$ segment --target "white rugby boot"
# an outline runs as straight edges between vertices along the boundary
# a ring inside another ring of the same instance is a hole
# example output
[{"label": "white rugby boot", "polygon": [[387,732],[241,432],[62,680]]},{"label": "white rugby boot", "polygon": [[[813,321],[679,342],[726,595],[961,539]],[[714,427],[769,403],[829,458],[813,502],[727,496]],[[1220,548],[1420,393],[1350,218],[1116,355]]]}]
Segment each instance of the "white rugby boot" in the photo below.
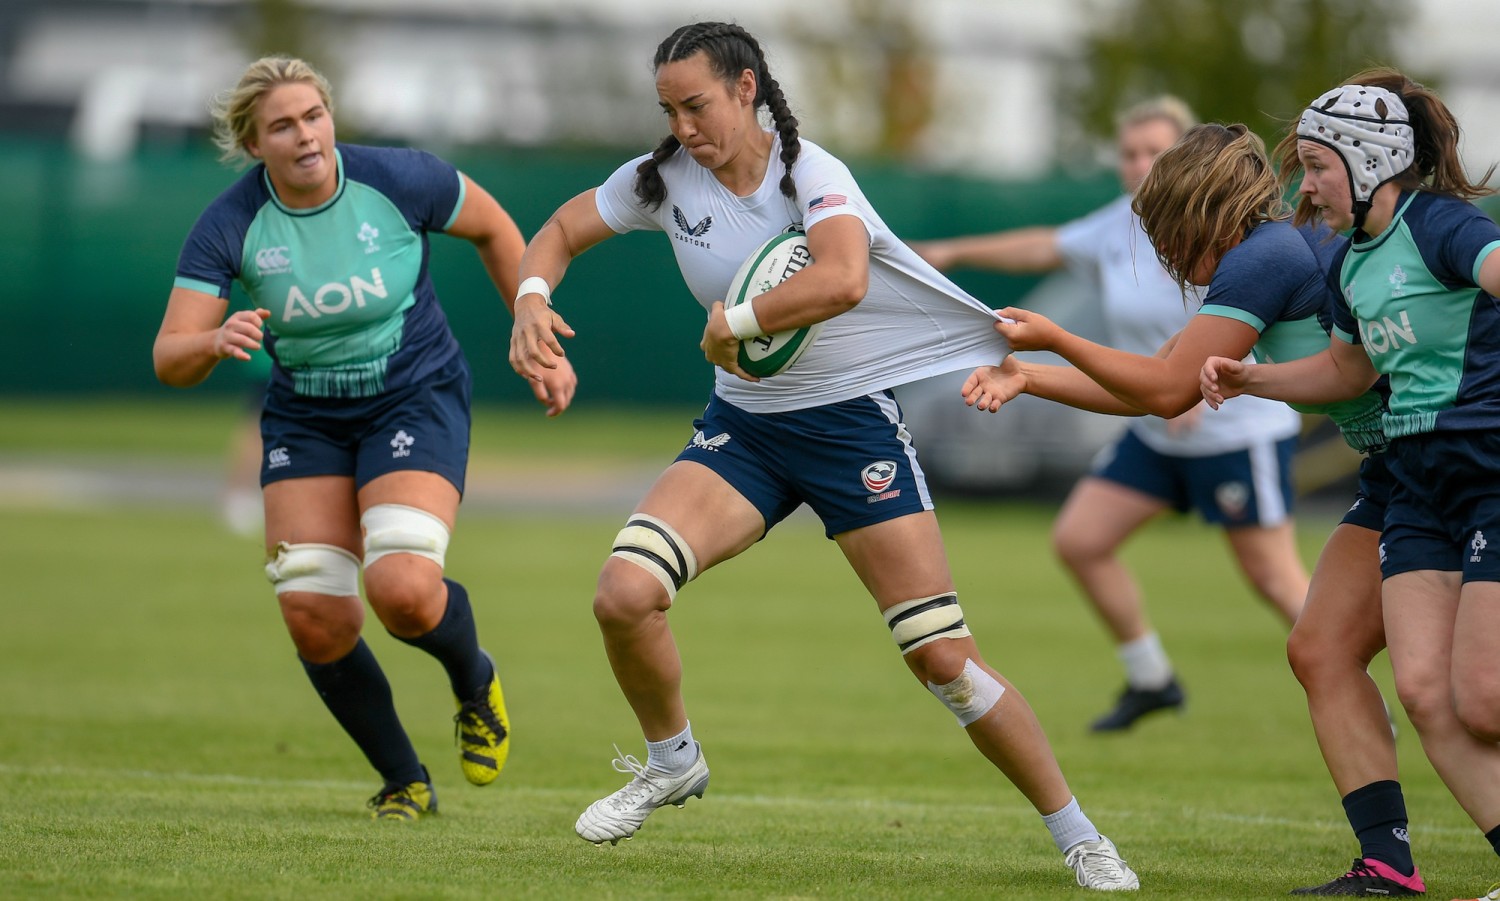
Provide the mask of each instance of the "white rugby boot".
[{"label": "white rugby boot", "polygon": [[624,839],[630,839],[653,811],[667,804],[683,807],[690,796],[702,798],[709,781],[709,771],[700,746],[695,742],[698,754],[693,764],[682,775],[667,775],[642,764],[634,756],[625,754],[615,745],[618,756],[611,763],[617,772],[634,775],[632,780],[621,789],[589,806],[578,818],[574,828],[580,837],[597,845],[607,841],[613,845]]},{"label": "white rugby boot", "polygon": [[1065,852],[1065,861],[1073,870],[1079,885],[1089,889],[1105,891],[1133,891],[1139,889],[1139,879],[1120,856],[1112,842],[1102,835],[1098,841],[1082,841]]}]

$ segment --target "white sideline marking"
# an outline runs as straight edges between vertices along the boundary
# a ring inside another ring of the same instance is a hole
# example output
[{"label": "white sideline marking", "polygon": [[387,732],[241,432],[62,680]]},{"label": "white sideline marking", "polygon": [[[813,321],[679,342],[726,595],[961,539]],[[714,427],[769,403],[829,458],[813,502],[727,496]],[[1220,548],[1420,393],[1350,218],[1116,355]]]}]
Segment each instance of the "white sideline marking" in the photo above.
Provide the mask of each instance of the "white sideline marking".
[{"label": "white sideline marking", "polygon": [[[132,770],[95,770],[57,766],[25,766],[0,763],[0,774],[51,776],[155,782],[184,782],[215,785],[237,785],[283,789],[310,788],[367,791],[371,781],[287,779],[218,774]],[[993,805],[971,804],[939,804],[891,799],[837,799],[713,793],[713,804],[735,804],[754,807],[795,807],[817,809],[888,809],[938,813],[959,811],[992,815],[1010,813]],[[1320,832],[1342,832],[1348,829],[1347,823],[1333,820],[1300,820],[1262,815],[1251,815],[1183,808],[1171,815],[1185,820],[1209,822],[1222,822],[1281,829],[1294,828]],[[587,790],[507,786],[508,793],[582,803],[589,799]],[[1105,808],[1091,811],[1107,823],[1117,819],[1163,819],[1163,814]],[[1470,836],[1476,827],[1456,827],[1436,825],[1420,825],[1413,830],[1426,835]]]}]

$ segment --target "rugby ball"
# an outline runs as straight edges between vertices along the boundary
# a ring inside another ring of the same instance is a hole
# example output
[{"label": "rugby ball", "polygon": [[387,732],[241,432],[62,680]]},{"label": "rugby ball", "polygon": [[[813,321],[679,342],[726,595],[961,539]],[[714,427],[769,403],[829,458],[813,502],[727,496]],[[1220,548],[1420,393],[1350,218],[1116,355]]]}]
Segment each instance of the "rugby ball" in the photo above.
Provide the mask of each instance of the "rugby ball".
[{"label": "rugby ball", "polygon": [[[726,301],[726,310],[747,302],[778,285],[812,262],[806,235],[801,232],[784,232],[769,239],[747,258],[732,280]],[[738,364],[748,374],[762,378],[776,375],[789,369],[815,341],[822,326],[821,322],[812,325],[740,341]]]}]

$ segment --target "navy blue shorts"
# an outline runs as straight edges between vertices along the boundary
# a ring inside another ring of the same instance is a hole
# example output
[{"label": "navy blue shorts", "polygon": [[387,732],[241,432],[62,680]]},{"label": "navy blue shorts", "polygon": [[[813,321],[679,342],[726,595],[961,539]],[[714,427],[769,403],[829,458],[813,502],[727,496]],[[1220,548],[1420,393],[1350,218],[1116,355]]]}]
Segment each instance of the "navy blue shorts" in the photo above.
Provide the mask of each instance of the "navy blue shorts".
[{"label": "navy blue shorts", "polygon": [[1381,543],[1381,567],[1385,579],[1401,573],[1427,570],[1462,573],[1463,582],[1500,582],[1500,543],[1490,547],[1500,536],[1500,431],[1428,432],[1392,440],[1388,454],[1394,482]]},{"label": "navy blue shorts", "polygon": [[1355,500],[1341,520],[1342,524],[1348,524],[1378,532],[1383,532],[1387,508],[1389,504],[1393,481],[1386,455],[1382,453],[1364,457],[1358,469],[1358,486]]},{"label": "navy blue shorts", "polygon": [[398,471],[425,471],[439,474],[463,492],[470,437],[471,376],[463,356],[457,353],[449,363],[421,383],[369,398],[312,398],[272,389],[267,395],[260,423],[265,452],[261,474],[261,485],[288,479],[326,475],[353,476],[357,490],[379,476]]},{"label": "navy blue shorts", "polygon": [[1181,456],[1159,453],[1140,440],[1132,431],[1128,431],[1096,460],[1093,475],[1157,498],[1180,513],[1196,510],[1206,522],[1228,528],[1276,525],[1288,519],[1293,505],[1291,463],[1298,439],[1294,436],[1274,443],[1266,442],[1241,450],[1205,456]]},{"label": "navy blue shorts", "polygon": [[755,506],[766,522],[767,531],[805,502],[820,517],[828,537],[934,507],[909,433],[905,428],[898,405],[889,391],[841,402],[796,411],[760,414],[749,413],[714,396],[700,419],[695,421],[696,433],[677,458],[708,466]]}]

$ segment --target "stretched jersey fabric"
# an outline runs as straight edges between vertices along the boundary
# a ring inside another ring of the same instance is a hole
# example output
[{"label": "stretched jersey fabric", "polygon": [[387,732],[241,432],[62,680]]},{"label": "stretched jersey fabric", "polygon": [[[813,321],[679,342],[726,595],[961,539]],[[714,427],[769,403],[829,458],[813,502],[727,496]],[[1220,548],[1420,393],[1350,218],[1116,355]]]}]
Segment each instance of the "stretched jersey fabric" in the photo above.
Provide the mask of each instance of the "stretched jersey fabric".
[{"label": "stretched jersey fabric", "polygon": [[1500,227],[1470,202],[1430,192],[1401,193],[1392,223],[1375,238],[1359,233],[1336,260],[1331,274],[1342,300],[1334,309],[1334,335],[1348,343],[1362,344],[1376,370],[1390,377],[1391,398],[1384,428],[1392,438],[1434,431],[1489,429],[1500,426],[1500,303],[1477,285],[1483,261],[1500,245]]},{"label": "stretched jersey fabric", "polygon": [[174,286],[228,299],[232,282],[239,281],[255,305],[270,310],[265,346],[274,363],[270,388],[313,398],[366,398],[421,381],[460,353],[428,275],[428,232],[450,228],[462,205],[465,187],[456,169],[431,154],[415,150],[339,144],[335,151],[339,179],[333,197],[314,209],[291,209],[277,199],[263,164],[255,166],[209,205],[189,234],[179,260]]},{"label": "stretched jersey fabric", "polygon": [[[1260,223],[1220,260],[1199,313],[1235,319],[1256,329],[1260,336],[1253,350],[1256,360],[1268,363],[1297,360],[1327,350],[1336,296],[1325,278],[1329,265],[1347,243],[1322,226],[1298,229],[1283,220]],[[1327,414],[1338,426],[1346,442],[1357,451],[1372,452],[1384,448],[1387,439],[1382,428],[1383,400],[1381,390],[1372,390],[1355,399],[1324,405],[1291,405],[1302,412]]]},{"label": "stretched jersey fabric", "polygon": [[636,169],[646,154],[620,166],[596,192],[596,207],[613,231],[660,230],[671,238],[678,265],[691,293],[705,309],[725,300],[731,280],[744,260],[765,240],[790,229],[805,229],[834,216],[851,215],[861,220],[870,242],[869,293],[856,307],[825,322],[817,340],[788,371],[753,384],[717,369],[715,392],[727,402],[751,412],[783,412],[843,401],[953,370],[1000,363],[1009,349],[993,327],[997,314],[936,271],[890,231],[871,206],[845,165],[812,142],[801,140],[801,152],[792,169],[797,197],[788,199],[778,188],[785,171],[776,137],[762,184],[749,197],[735,196],[682,148],[658,168],[667,188],[666,200],[655,211],[642,204],[633,191]]},{"label": "stretched jersey fabric", "polygon": [[[1070,267],[1093,273],[1099,286],[1106,329],[1113,347],[1149,357],[1191,320],[1203,296],[1199,289],[1185,297],[1178,285],[1161,266],[1138,217],[1131,211],[1131,197],[1127,194],[1088,215],[1061,226],[1056,232],[1057,248]],[[1175,456],[1210,456],[1243,449],[1266,439],[1279,440],[1298,434],[1301,417],[1280,402],[1247,395],[1233,399],[1216,410],[1205,407],[1193,428],[1170,431],[1167,420],[1154,416],[1132,417],[1129,428],[1143,443],[1158,453]]]}]

